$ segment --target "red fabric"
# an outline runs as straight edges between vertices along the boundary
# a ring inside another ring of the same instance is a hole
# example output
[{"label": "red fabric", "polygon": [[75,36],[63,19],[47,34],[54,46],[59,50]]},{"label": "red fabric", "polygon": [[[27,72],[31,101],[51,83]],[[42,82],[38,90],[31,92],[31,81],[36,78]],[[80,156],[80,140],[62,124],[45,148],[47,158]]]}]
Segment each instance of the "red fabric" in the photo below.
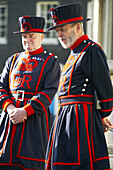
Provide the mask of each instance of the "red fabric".
[{"label": "red fabric", "polygon": [[8,105],[14,103],[9,99],[8,99],[4,101],[2,105],[2,107],[6,112],[6,109]]},{"label": "red fabric", "polygon": [[23,107],[26,111],[27,112],[27,116],[29,116],[35,113],[34,112],[34,111],[31,105],[29,104],[28,104]]}]

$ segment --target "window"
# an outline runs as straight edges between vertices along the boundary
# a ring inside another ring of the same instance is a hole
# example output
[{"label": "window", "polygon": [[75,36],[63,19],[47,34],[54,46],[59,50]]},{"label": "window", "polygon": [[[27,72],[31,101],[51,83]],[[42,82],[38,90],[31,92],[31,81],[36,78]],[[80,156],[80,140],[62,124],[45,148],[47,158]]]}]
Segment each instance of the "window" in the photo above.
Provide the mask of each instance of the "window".
[{"label": "window", "polygon": [[[53,1],[45,1],[41,2],[38,2],[36,8],[36,16],[41,16],[45,18],[45,30],[48,30],[46,29],[53,25],[52,22],[52,21],[49,14],[49,9],[52,8],[53,8],[59,5],[59,2],[55,1],[51,2]],[[54,45],[58,44],[58,42],[56,36],[56,31],[54,30],[50,31],[49,30],[49,34],[45,34],[45,37],[42,43],[45,44],[50,44]]]},{"label": "window", "polygon": [[7,44],[7,33],[8,19],[8,8],[7,4],[0,4],[0,44]]}]

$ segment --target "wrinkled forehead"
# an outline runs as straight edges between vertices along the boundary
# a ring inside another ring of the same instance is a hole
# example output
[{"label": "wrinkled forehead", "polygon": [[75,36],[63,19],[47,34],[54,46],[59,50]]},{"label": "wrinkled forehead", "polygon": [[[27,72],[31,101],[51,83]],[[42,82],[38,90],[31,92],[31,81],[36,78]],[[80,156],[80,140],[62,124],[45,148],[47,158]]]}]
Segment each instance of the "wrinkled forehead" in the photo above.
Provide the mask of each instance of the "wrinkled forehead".
[{"label": "wrinkled forehead", "polygon": [[32,35],[36,35],[38,33],[34,33],[32,32],[30,33],[22,33],[23,36]]},{"label": "wrinkled forehead", "polygon": [[30,33],[22,33],[22,37],[28,36],[32,36],[33,37],[41,35],[41,33],[36,33],[32,32]]}]

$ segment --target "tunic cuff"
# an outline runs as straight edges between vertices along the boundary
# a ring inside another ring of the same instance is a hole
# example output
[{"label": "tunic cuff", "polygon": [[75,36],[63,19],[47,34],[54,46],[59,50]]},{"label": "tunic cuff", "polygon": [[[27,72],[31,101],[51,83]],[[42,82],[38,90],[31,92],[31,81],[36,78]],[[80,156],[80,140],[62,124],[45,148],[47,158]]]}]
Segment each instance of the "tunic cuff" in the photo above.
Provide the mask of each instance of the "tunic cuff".
[{"label": "tunic cuff", "polygon": [[104,117],[103,119],[102,117],[102,123],[103,121]]},{"label": "tunic cuff", "polygon": [[27,105],[23,107],[26,111],[27,112],[27,116],[29,116],[35,113],[34,112],[34,111],[31,105],[29,104],[27,104]]},{"label": "tunic cuff", "polygon": [[7,99],[3,102],[2,107],[4,110],[5,112],[6,110],[6,109],[9,104],[13,104],[13,102],[9,99]]}]

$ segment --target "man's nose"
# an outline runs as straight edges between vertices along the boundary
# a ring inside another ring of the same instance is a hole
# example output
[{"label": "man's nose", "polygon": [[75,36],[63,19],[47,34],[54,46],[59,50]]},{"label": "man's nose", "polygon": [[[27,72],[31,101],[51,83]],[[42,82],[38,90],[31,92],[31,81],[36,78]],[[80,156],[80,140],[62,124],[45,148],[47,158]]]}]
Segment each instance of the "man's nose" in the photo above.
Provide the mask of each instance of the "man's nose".
[{"label": "man's nose", "polygon": [[28,35],[25,39],[26,41],[30,41],[30,37]]},{"label": "man's nose", "polygon": [[57,37],[62,37],[62,31],[59,30],[57,33]]}]

